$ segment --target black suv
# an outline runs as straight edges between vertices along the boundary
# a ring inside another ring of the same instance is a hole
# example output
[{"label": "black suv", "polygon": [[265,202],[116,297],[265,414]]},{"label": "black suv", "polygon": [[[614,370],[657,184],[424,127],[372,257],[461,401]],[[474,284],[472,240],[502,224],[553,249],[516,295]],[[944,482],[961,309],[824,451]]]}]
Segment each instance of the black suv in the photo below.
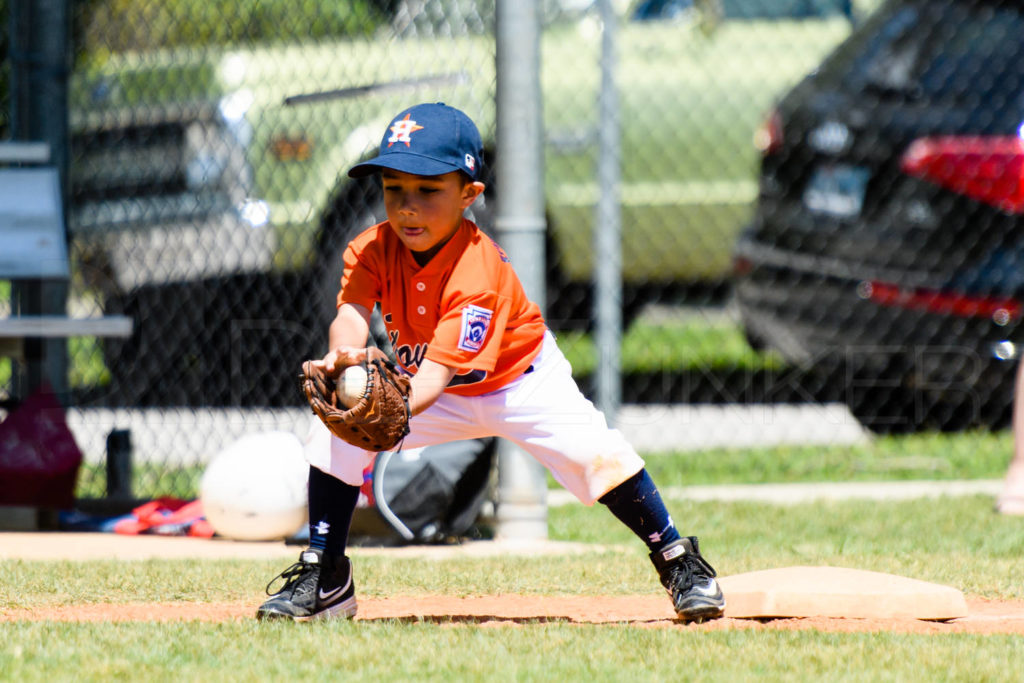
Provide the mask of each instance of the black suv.
[{"label": "black suv", "polygon": [[787,360],[818,373],[837,399],[845,399],[865,425],[884,431],[918,428],[957,429],[978,425],[1005,426],[1011,413],[1014,371],[1024,338],[1024,101],[1024,3],[992,0],[896,0],[887,2],[829,56],[821,66],[783,98],[756,138],[763,155],[756,216],[738,243],[734,258],[737,297],[744,325],[751,342],[779,350]]}]

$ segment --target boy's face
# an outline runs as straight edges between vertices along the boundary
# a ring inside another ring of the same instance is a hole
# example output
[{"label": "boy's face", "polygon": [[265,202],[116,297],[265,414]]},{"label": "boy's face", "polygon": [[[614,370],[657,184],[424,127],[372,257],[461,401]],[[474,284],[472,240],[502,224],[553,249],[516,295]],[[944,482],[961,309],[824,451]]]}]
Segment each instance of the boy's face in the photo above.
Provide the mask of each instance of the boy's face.
[{"label": "boy's face", "polygon": [[385,209],[392,228],[406,247],[415,252],[426,252],[430,257],[452,236],[461,223],[463,213],[484,190],[484,185],[479,182],[470,182],[458,171],[436,176],[421,176],[384,168],[382,175]]}]

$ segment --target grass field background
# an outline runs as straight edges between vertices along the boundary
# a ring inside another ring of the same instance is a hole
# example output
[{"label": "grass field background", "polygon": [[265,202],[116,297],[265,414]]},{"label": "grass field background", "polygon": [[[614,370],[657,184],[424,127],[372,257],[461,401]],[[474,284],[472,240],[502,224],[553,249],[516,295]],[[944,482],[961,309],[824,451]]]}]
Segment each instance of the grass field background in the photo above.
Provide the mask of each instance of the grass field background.
[{"label": "grass field background", "polygon": [[[931,635],[756,631],[703,632],[687,628],[649,629],[634,625],[577,625],[556,621],[491,625],[404,620],[361,623],[268,624],[253,622],[119,623],[12,622],[0,625],[0,667],[6,680],[268,680],[297,677],[319,680],[684,680],[810,679],[825,676],[835,680],[1012,680],[1008,666],[1024,657],[1024,639],[1009,636]],[[669,500],[673,516],[685,530],[700,533],[706,554],[722,574],[797,564],[843,566],[895,573],[956,586],[973,596],[1024,598],[1019,578],[1024,568],[1019,550],[1024,534],[1019,520],[994,515],[985,496],[959,499],[885,504],[854,502],[783,507],[755,504],[698,504]],[[550,509],[551,538],[596,543],[594,553],[568,557],[519,557],[425,561],[354,554],[360,597],[441,594],[456,596],[520,593],[540,595],[654,595],[661,591],[642,547],[600,507],[567,506]],[[147,561],[129,562],[0,562],[0,606],[4,609],[92,603],[132,603],[156,601],[243,602],[258,606],[265,582],[284,567],[278,561]]]},{"label": "grass field background", "polygon": [[237,622],[221,624],[92,624],[71,626],[40,623],[18,627],[18,657],[5,660],[5,674],[16,680],[204,680],[247,681],[258,680],[509,681],[822,680],[876,681],[941,680],[990,681],[1013,680],[1008,670],[1024,656],[1024,640],[1010,636],[938,636],[887,634],[822,634],[811,632],[696,631],[605,626],[588,627],[554,623],[491,628],[409,623],[328,623],[302,626]]},{"label": "grass field background", "polygon": [[[0,677],[9,680],[274,680],[296,677],[317,680],[753,680],[1014,680],[1024,653],[1024,638],[1007,636],[758,631],[706,631],[684,628],[646,628],[629,624],[581,625],[555,621],[491,624],[407,620],[300,624],[269,624],[246,620],[225,622],[115,623],[0,622]],[[954,586],[973,597],[1024,599],[1024,523],[994,513],[990,496],[896,502],[850,501],[779,506],[756,503],[699,503],[667,496],[667,505],[682,531],[700,536],[705,555],[723,575],[784,566],[831,565],[886,572]],[[442,595],[656,595],[662,593],[643,546],[603,508],[575,504],[549,508],[549,534],[552,539],[594,544],[594,552],[577,555],[434,560],[390,558],[353,551],[359,597]],[[0,610],[98,603],[195,602],[260,604],[264,586],[286,564],[268,560],[35,562],[0,560]],[[715,463],[721,458],[748,469],[788,454],[779,451],[688,455],[651,455],[652,470],[663,483],[728,480]],[[848,448],[846,462],[792,456],[810,465],[788,470],[787,480],[813,481],[837,467],[844,473],[873,458]],[[974,437],[974,444],[991,448],[993,456],[949,466],[960,473],[989,475],[1006,464],[1005,437]],[[952,438],[967,439],[961,436],[886,442],[891,453],[916,453],[916,458],[940,458]],[[899,478],[898,470],[882,468],[873,475],[876,480]],[[1002,463],[993,453],[1004,450]]]}]

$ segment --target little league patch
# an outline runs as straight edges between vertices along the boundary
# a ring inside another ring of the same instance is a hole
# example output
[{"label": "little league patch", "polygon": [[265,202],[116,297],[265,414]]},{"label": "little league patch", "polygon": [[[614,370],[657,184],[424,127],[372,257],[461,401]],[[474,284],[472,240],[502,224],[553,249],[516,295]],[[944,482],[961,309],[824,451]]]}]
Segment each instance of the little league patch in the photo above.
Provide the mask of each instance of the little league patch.
[{"label": "little league patch", "polygon": [[462,312],[462,322],[460,338],[458,347],[464,351],[477,352],[481,349],[486,338],[491,319],[494,311],[471,305],[464,308]]}]

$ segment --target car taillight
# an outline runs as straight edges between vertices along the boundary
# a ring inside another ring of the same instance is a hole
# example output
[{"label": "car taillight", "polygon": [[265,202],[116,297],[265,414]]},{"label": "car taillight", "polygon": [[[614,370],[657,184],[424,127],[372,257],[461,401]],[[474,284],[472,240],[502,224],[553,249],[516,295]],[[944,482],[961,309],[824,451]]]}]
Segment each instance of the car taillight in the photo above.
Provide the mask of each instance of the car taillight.
[{"label": "car taillight", "polygon": [[773,110],[769,115],[754,133],[753,144],[764,156],[768,156],[778,151],[783,146],[783,129],[781,116],[777,110]]},{"label": "car taillight", "polygon": [[1011,297],[971,295],[957,292],[915,289],[877,281],[866,281],[859,284],[857,292],[860,297],[883,306],[926,311],[932,313],[971,318],[990,318],[998,325],[1003,326],[1020,319],[1024,313],[1024,303]]},{"label": "car taillight", "polygon": [[1017,136],[951,136],[919,138],[910,145],[901,159],[901,167],[904,172],[927,180],[945,188],[965,195],[1011,213],[1024,213],[1024,142]]},{"label": "car taillight", "polygon": [[738,277],[742,277],[748,275],[753,271],[754,265],[750,259],[742,256],[735,256],[733,260],[733,276]]}]

